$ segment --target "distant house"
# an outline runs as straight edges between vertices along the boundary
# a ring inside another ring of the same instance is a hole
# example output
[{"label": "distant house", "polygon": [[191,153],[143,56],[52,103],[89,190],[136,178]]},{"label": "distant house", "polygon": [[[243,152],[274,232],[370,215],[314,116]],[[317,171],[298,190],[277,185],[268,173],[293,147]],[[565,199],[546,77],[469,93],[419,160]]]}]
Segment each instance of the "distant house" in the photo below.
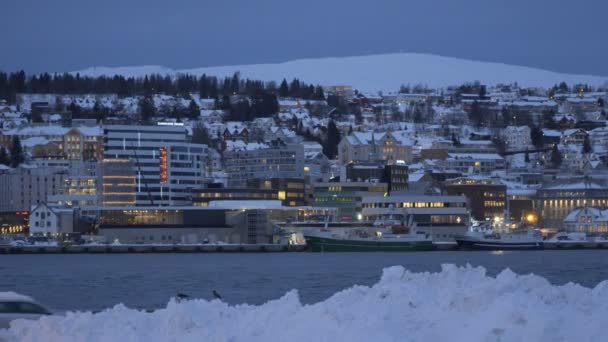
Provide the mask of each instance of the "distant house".
[{"label": "distant house", "polygon": [[568,129],[564,131],[563,132],[561,140],[563,144],[582,144],[584,141],[589,135],[585,130],[579,129]]},{"label": "distant house", "polygon": [[338,146],[338,153],[339,161],[343,164],[353,161],[375,161],[379,160],[394,161],[401,160],[409,163],[412,159],[412,151],[413,141],[406,135],[395,132],[354,132],[341,140]]},{"label": "distant house", "polygon": [[223,136],[225,141],[230,140],[236,140],[249,141],[249,131],[247,127],[243,123],[239,122],[228,122],[224,131]]},{"label": "distant house", "polygon": [[30,212],[30,217],[29,221],[30,225],[30,234],[54,235],[73,232],[74,228],[74,221],[75,217],[73,208],[63,208],[51,206],[46,203],[42,202],[33,206]]},{"label": "distant house", "polygon": [[583,208],[578,208],[569,213],[567,217],[564,220],[564,227],[566,231],[571,232],[598,233],[608,233],[608,210],[604,209],[605,210],[593,207],[581,207]]}]

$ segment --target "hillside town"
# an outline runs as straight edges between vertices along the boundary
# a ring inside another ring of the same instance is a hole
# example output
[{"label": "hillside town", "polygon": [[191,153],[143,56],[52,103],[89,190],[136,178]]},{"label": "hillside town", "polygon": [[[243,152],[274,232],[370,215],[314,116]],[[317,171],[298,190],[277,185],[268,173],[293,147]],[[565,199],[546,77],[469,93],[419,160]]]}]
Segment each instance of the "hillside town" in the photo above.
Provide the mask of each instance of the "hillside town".
[{"label": "hillside town", "polygon": [[549,232],[580,232],[592,235],[608,234],[608,130],[605,103],[608,99],[606,89],[562,83],[548,89],[520,87],[516,84],[489,86],[473,83],[433,90],[421,85],[405,85],[391,93],[365,93],[346,85],[308,85],[298,80],[284,80],[279,84],[240,79],[238,74],[224,80],[183,76],[173,80],[153,75],[144,79],[56,77],[0,74],[0,183],[0,235],[6,239],[57,238],[85,237],[101,243],[156,243],[160,244],[227,243],[267,244],[284,242],[286,230],[298,222],[353,224],[397,220],[400,225],[425,233],[437,242],[452,242],[475,222],[519,224]]}]

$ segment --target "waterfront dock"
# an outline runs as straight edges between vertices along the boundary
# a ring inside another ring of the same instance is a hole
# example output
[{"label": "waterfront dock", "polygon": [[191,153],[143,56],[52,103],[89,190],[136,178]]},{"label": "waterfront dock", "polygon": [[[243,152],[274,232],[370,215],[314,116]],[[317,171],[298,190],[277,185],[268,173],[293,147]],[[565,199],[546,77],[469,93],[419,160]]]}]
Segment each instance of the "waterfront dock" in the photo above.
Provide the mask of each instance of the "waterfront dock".
[{"label": "waterfront dock", "polygon": [[124,245],[110,245],[81,245],[59,246],[48,246],[34,245],[16,246],[0,245],[0,254],[81,254],[85,253],[102,254],[152,253],[232,253],[297,252],[306,251],[306,245],[255,244],[220,244],[188,245],[146,245],[142,244]]}]

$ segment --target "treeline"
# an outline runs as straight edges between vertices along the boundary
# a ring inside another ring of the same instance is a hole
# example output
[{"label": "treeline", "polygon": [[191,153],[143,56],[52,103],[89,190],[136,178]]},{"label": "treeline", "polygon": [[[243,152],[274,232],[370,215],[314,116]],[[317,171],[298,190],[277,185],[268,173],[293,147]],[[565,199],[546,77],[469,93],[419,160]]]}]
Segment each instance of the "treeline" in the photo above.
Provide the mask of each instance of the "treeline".
[{"label": "treeline", "polygon": [[275,82],[266,82],[248,79],[241,79],[239,73],[235,73],[232,77],[221,78],[205,75],[199,77],[182,73],[174,77],[166,75],[147,75],[141,78],[127,77],[116,75],[112,77],[105,76],[93,77],[67,73],[59,74],[53,74],[45,73],[29,76],[23,71],[8,73],[0,71],[0,98],[5,100],[12,104],[16,102],[16,95],[20,93],[63,94],[116,94],[120,96],[146,96],[154,94],[161,94],[187,96],[192,93],[197,93],[203,98],[223,99],[224,96],[241,95],[252,97],[266,93],[283,97],[295,97],[313,100],[321,100],[325,98],[322,87],[310,85],[295,79],[289,83],[284,79],[278,88]]}]

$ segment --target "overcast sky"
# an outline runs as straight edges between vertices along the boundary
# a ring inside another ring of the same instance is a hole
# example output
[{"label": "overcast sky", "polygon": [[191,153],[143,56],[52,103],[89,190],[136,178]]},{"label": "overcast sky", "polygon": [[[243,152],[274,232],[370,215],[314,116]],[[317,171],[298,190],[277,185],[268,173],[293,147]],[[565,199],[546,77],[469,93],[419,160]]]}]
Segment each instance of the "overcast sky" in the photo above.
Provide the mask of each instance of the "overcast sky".
[{"label": "overcast sky", "polygon": [[91,66],[119,66],[157,64],[175,68],[186,68],[221,65],[278,62],[300,58],[373,54],[392,52],[418,52],[536,67],[563,72],[608,75],[608,0],[563,1],[559,0],[365,0],[309,0],[301,1],[279,0],[53,0],[2,0],[0,7],[0,69],[8,71],[24,69],[28,72],[79,70]]}]

